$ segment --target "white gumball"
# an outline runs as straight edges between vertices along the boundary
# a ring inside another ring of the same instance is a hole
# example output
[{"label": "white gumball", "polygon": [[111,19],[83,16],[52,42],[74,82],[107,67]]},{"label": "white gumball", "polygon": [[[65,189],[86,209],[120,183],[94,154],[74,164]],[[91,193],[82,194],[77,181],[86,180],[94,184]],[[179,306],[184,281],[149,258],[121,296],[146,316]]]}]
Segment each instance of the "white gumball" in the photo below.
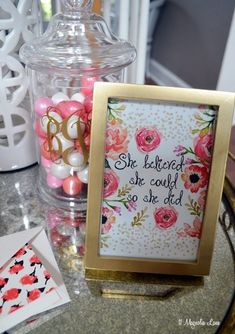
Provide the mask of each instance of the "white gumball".
[{"label": "white gumball", "polygon": [[75,171],[79,171],[84,168],[84,158],[83,154],[77,151],[72,151],[74,152],[69,153],[67,159],[67,160],[69,164],[73,169]]},{"label": "white gumball", "polygon": [[71,168],[71,167],[64,163],[62,159],[59,159],[52,163],[50,170],[51,174],[55,177],[59,179],[64,179],[70,176]]},{"label": "white gumball", "polygon": [[42,130],[46,133],[48,132],[48,122],[50,125],[49,127],[51,135],[52,134],[54,134],[59,131],[60,127],[61,127],[62,117],[57,113],[53,111],[49,111],[48,113],[43,115],[40,120]]},{"label": "white gumball", "polygon": [[67,149],[74,146],[74,142],[71,140],[66,139],[61,132],[57,134],[56,135],[52,140],[52,145],[54,150],[58,151],[62,151],[63,152]]},{"label": "white gumball", "polygon": [[84,94],[80,93],[75,93],[77,94],[72,95],[71,100],[73,101],[74,100],[79,102],[82,103],[84,102],[85,98]]},{"label": "white gumball", "polygon": [[84,133],[85,129],[85,125],[83,121],[81,119],[79,123],[79,117],[80,119],[80,117],[76,115],[72,115],[69,119],[67,123],[67,131],[69,136],[73,139],[77,139],[78,137],[78,123],[80,126],[80,127],[82,134]]},{"label": "white gumball", "polygon": [[87,184],[88,182],[88,180],[89,168],[87,167],[85,168],[81,171],[77,173],[77,177],[78,177],[80,181]]},{"label": "white gumball", "polygon": [[62,101],[66,101],[69,100],[68,96],[61,92],[59,92],[57,93],[52,96],[52,100],[55,105],[56,105]]}]

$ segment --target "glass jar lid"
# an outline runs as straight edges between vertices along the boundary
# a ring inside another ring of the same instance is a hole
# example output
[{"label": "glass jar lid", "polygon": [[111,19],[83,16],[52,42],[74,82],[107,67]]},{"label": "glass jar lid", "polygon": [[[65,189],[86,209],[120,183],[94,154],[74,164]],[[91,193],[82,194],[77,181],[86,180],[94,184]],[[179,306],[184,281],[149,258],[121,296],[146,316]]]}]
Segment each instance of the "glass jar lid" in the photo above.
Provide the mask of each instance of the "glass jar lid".
[{"label": "glass jar lid", "polygon": [[31,68],[40,71],[54,72],[56,71],[75,75],[106,74],[119,70],[133,62],[136,56],[136,50],[129,42],[119,39],[112,34],[103,18],[91,12],[93,0],[62,0],[63,13],[53,16],[45,33],[40,37],[23,45],[20,51],[20,56],[23,62]]}]

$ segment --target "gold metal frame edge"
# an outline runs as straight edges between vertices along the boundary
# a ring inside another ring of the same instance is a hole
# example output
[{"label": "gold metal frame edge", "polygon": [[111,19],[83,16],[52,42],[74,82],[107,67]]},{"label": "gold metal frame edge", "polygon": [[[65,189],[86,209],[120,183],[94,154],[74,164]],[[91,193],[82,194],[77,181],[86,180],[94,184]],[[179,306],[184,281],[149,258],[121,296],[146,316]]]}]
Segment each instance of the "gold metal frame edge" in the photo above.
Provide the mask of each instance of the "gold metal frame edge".
[{"label": "gold metal frame edge", "polygon": [[[210,265],[213,252],[217,218],[222,194],[226,163],[235,98],[235,94],[231,93],[166,87],[149,86],[145,85],[104,83],[99,82],[95,84],[92,126],[92,138],[90,154],[90,167],[88,193],[87,228],[86,237],[85,268],[91,270],[105,270],[123,272],[131,272],[156,273],[180,275],[208,275],[210,270]],[[99,225],[104,163],[104,151],[107,105],[109,97],[137,100],[180,103],[215,105],[219,107],[217,116],[217,120],[215,134],[215,138],[206,206],[204,214],[202,234],[199,249],[197,262],[189,262],[177,261],[124,258],[99,256]]]}]

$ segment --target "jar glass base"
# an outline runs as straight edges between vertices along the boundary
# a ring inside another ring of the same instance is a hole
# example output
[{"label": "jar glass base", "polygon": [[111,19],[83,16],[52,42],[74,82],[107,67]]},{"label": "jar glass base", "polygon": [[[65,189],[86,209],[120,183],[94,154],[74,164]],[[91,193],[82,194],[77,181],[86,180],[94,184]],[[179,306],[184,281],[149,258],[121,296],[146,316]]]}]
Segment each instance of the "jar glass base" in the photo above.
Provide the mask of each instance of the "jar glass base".
[{"label": "jar glass base", "polygon": [[65,194],[61,187],[57,189],[51,189],[47,187],[44,183],[44,179],[40,176],[39,175],[38,186],[37,184],[38,192],[38,193],[41,199],[49,205],[64,209],[72,209],[78,211],[76,212],[86,211],[87,205],[87,185],[85,185],[79,194],[73,197]]}]

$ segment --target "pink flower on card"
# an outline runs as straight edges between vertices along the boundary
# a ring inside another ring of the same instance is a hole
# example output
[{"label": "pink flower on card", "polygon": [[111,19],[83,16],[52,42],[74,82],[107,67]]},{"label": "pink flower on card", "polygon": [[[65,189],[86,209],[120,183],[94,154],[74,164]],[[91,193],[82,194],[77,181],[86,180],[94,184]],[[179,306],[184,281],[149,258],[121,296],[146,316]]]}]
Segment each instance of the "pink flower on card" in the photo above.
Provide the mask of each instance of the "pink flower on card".
[{"label": "pink flower on card", "polygon": [[25,305],[20,305],[20,302],[19,304],[13,305],[11,306],[9,312],[8,310],[8,314],[10,314],[18,310],[24,306]]},{"label": "pink flower on card", "polygon": [[176,223],[178,217],[178,213],[175,209],[174,207],[169,206],[165,207],[162,207],[154,210],[154,217],[156,226],[160,228],[161,229],[166,229],[170,227]]},{"label": "pink flower on card", "polygon": [[102,224],[101,230],[101,234],[107,234],[111,228],[113,226],[111,224],[107,223],[103,225]]},{"label": "pink flower on card", "polygon": [[113,223],[115,222],[116,218],[113,214],[113,211],[110,209],[106,207],[102,207],[102,219],[101,234],[107,234],[111,228]]},{"label": "pink flower on card", "polygon": [[199,200],[198,198],[198,203],[199,205],[201,210],[202,210],[204,209],[206,200],[207,192],[206,190],[202,190],[200,193]]},{"label": "pink flower on card", "polygon": [[121,207],[115,206],[113,206],[112,209],[119,215],[121,215]]},{"label": "pink flower on card", "polygon": [[194,160],[189,158],[188,157],[185,161],[186,166],[187,165],[190,165],[194,163]]},{"label": "pink flower on card", "polygon": [[208,176],[207,168],[203,166],[202,167],[197,165],[191,165],[188,167],[186,167],[183,174],[181,174],[181,177],[184,182],[184,186],[185,188],[190,190],[193,193],[197,193],[200,188],[204,188],[206,185],[208,180],[209,174]]},{"label": "pink flower on card", "polygon": [[201,233],[201,231],[202,223],[198,217],[196,217],[193,222],[193,224],[192,226],[188,225],[190,224],[184,223],[184,228],[178,231],[177,234],[182,237],[186,237],[188,236],[193,238],[197,238],[200,239]]},{"label": "pink flower on card", "polygon": [[127,210],[131,212],[132,210],[136,210],[137,206],[137,204],[133,201],[128,201],[125,206],[127,207],[125,208],[129,209]]},{"label": "pink flower on card", "polygon": [[41,288],[37,288],[33,290],[29,291],[27,291],[27,298],[28,302],[31,302],[39,298],[44,291],[45,289],[45,287]]},{"label": "pink flower on card", "polygon": [[17,288],[12,288],[4,292],[3,297],[2,295],[3,302],[12,300],[17,299],[22,290]]},{"label": "pink flower on card", "polygon": [[173,152],[176,153],[177,156],[179,156],[183,154],[184,152],[185,154],[185,147],[181,145],[177,145],[179,146],[176,146]]},{"label": "pink flower on card", "polygon": [[161,140],[161,138],[160,134],[156,128],[152,127],[147,127],[149,128],[142,128],[137,130],[135,134],[135,138],[138,150],[143,153],[150,152],[157,148],[160,144]]},{"label": "pink flower on card", "polygon": [[104,184],[103,197],[106,198],[114,194],[118,188],[119,183],[119,179],[117,175],[109,168],[106,168],[104,174]]},{"label": "pink flower on card", "polygon": [[6,278],[0,277],[0,294],[1,292],[1,291],[5,286],[8,282],[9,280],[9,278]]},{"label": "pink flower on card", "polygon": [[24,262],[23,260],[19,261],[16,261],[16,259],[14,265],[12,265],[9,269],[9,273],[11,274],[15,274],[17,275],[20,271],[24,269]]},{"label": "pink flower on card", "polygon": [[24,247],[20,249],[19,249],[14,256],[15,257],[19,258],[20,257],[27,253]]},{"label": "pink flower on card", "polygon": [[35,283],[38,283],[38,277],[35,275],[36,269],[35,267],[34,270],[32,273],[24,275],[20,280],[21,284],[24,285],[31,285]]},{"label": "pink flower on card", "polygon": [[211,154],[213,146],[213,138],[212,134],[208,134],[201,136],[202,135],[197,136],[194,141],[194,151],[196,156],[198,157],[202,164],[203,164],[207,167],[208,167],[211,159]]},{"label": "pink flower on card", "polygon": [[128,134],[127,129],[122,127],[118,122],[115,126],[110,126],[108,123],[108,126],[106,130],[106,156],[114,160],[118,159],[120,154],[122,153],[126,153],[128,150],[128,138],[127,140]]}]

